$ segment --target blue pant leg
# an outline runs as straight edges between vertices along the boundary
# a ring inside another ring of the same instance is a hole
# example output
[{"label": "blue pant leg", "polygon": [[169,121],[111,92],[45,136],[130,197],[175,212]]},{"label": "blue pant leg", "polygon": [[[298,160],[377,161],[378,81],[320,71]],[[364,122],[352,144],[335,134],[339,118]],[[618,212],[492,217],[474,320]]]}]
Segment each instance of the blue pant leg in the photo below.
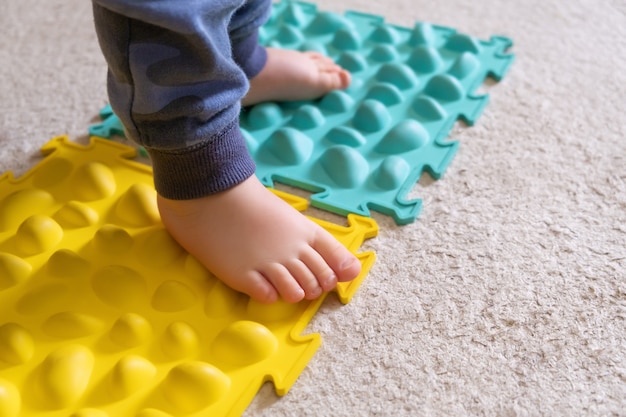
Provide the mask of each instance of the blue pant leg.
[{"label": "blue pant leg", "polygon": [[245,73],[248,79],[250,79],[259,73],[266,63],[267,55],[265,48],[258,44],[258,28],[267,21],[271,14],[272,4],[271,0],[250,0],[235,13],[229,25],[229,30],[232,46],[232,50],[235,61]]},{"label": "blue pant leg", "polygon": [[125,0],[93,0],[95,26],[101,48],[108,65],[108,88],[111,105],[124,124],[129,137],[145,147],[151,157],[157,191],[165,197],[175,199],[197,198],[227,189],[241,182],[254,173],[255,168],[238,125],[240,101],[247,91],[248,85],[247,76],[234,59],[231,46],[231,21],[239,9],[247,3],[243,0],[171,0],[149,1]]}]

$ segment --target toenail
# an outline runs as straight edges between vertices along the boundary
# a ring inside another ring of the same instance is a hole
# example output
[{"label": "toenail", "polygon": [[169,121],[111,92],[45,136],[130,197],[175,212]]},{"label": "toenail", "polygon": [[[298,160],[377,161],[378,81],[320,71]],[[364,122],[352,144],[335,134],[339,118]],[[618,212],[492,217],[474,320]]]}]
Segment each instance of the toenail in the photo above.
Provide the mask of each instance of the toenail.
[{"label": "toenail", "polygon": [[352,267],[357,260],[354,258],[350,258],[345,260],[340,264],[340,267],[339,267],[341,271],[344,271]]},{"label": "toenail", "polygon": [[324,281],[324,286],[328,288],[331,288],[335,286],[337,282],[337,278],[335,274],[331,275]]},{"label": "toenail", "polygon": [[318,297],[323,293],[323,289],[319,287],[318,287],[314,289],[313,289],[310,294],[313,298],[317,298]]},{"label": "toenail", "polygon": [[294,296],[294,300],[297,302],[305,298],[306,294],[304,290],[305,289],[299,288],[298,289],[294,291],[293,296]]}]

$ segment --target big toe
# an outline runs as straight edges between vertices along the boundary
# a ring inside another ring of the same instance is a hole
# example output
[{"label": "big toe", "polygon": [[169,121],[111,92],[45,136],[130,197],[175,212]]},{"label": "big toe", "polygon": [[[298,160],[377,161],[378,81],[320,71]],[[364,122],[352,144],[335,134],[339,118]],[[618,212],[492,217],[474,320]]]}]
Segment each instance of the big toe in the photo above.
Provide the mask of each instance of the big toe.
[{"label": "big toe", "polygon": [[343,258],[340,262],[337,272],[337,278],[339,282],[350,281],[357,277],[361,270],[361,264],[355,256],[348,252],[348,255]]},{"label": "big toe", "polygon": [[316,243],[315,248],[323,258],[328,265],[334,272],[338,282],[350,281],[356,278],[359,274],[361,270],[361,265],[357,258],[345,247],[340,243],[331,235],[325,231],[320,236]]}]

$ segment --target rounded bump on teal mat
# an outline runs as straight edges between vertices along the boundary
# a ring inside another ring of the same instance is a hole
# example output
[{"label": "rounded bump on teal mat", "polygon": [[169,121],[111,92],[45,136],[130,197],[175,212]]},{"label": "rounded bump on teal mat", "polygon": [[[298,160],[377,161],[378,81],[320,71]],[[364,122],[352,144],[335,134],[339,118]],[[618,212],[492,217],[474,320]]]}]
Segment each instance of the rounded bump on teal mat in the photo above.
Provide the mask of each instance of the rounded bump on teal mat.
[{"label": "rounded bump on teal mat", "polygon": [[414,87],[418,84],[418,80],[414,73],[408,66],[401,64],[392,64],[385,64],[381,67],[376,76],[377,81],[388,82],[402,90],[406,90]]},{"label": "rounded bump on teal mat", "polygon": [[400,38],[398,31],[394,28],[388,25],[381,25],[372,32],[369,39],[377,43],[384,43],[393,45],[399,42]]},{"label": "rounded bump on teal mat", "polygon": [[331,44],[338,49],[344,51],[353,51],[358,50],[361,46],[361,38],[358,32],[353,28],[340,28],[335,34]]},{"label": "rounded bump on teal mat", "polygon": [[367,99],[361,104],[354,115],[353,122],[354,126],[358,129],[370,133],[380,131],[388,126],[392,119],[391,115],[384,104],[376,100],[371,100]]},{"label": "rounded bump on teal mat", "polygon": [[247,121],[249,126],[255,129],[262,129],[276,125],[281,121],[283,116],[281,108],[275,103],[262,103],[254,106],[247,112]]},{"label": "rounded bump on teal mat", "polygon": [[472,73],[478,68],[480,67],[480,63],[474,54],[468,52],[464,52],[458,57],[450,69],[449,74],[460,80],[466,77]]},{"label": "rounded bump on teal mat", "polygon": [[375,148],[376,151],[383,154],[399,154],[415,150],[427,144],[430,139],[430,135],[420,123],[414,120],[409,119],[400,122],[386,134],[379,144]]},{"label": "rounded bump on teal mat", "polygon": [[279,31],[275,39],[281,43],[284,47],[296,45],[303,41],[303,34],[299,29],[289,25],[283,25]]},{"label": "rounded bump on teal mat", "polygon": [[408,163],[400,157],[396,156],[390,156],[385,158],[374,174],[374,181],[376,185],[385,190],[393,190],[399,187],[407,178],[411,169]]},{"label": "rounded bump on teal mat", "polygon": [[289,165],[296,165],[305,162],[310,158],[314,148],[314,144],[311,138],[298,130],[293,128],[286,127],[280,129],[273,133],[266,143],[267,150],[282,162]]},{"label": "rounded bump on teal mat", "polygon": [[358,131],[352,128],[344,126],[341,126],[334,128],[327,134],[326,138],[330,141],[336,144],[341,145],[345,145],[354,148],[356,148],[366,144],[366,140],[362,134]]},{"label": "rounded bump on teal mat", "polygon": [[445,48],[453,51],[460,52],[470,52],[476,54],[480,53],[480,46],[477,40],[472,37],[468,35],[458,33],[453,35],[449,38],[445,44]]},{"label": "rounded bump on teal mat", "polygon": [[398,52],[393,46],[389,45],[378,45],[373,48],[369,56],[374,61],[383,63],[384,62],[390,62],[398,59]]},{"label": "rounded bump on teal mat", "polygon": [[317,107],[310,105],[304,105],[295,111],[290,122],[291,125],[297,128],[305,130],[310,129],[321,126],[324,122],[324,117],[321,112]]},{"label": "rounded bump on teal mat", "polygon": [[366,99],[376,100],[387,106],[392,106],[400,103],[404,101],[404,97],[399,89],[395,86],[391,84],[387,83],[378,83],[371,87],[366,96]]},{"label": "rounded bump on teal mat", "polygon": [[262,44],[266,44],[269,42],[270,36],[267,29],[263,26],[258,29],[258,35],[259,43]]},{"label": "rounded bump on teal mat", "polygon": [[457,79],[447,74],[440,74],[435,76],[429,81],[424,90],[426,94],[440,101],[452,102],[459,100],[463,97],[465,92],[463,87]]},{"label": "rounded bump on teal mat", "polygon": [[366,61],[361,54],[359,54],[352,52],[346,52],[341,55],[337,61],[338,65],[342,66],[345,69],[352,73],[356,73],[366,69],[368,65]]},{"label": "rounded bump on teal mat", "polygon": [[412,106],[413,110],[421,117],[429,121],[436,121],[443,120],[447,116],[447,112],[445,110],[437,101],[430,97],[426,96],[419,96],[414,102]]},{"label": "rounded bump on teal mat", "polygon": [[294,3],[290,3],[287,7],[283,14],[283,18],[284,22],[291,24],[298,27],[303,27],[307,22],[307,17],[300,6]]},{"label": "rounded bump on teal mat", "polygon": [[336,113],[347,112],[354,104],[354,99],[349,95],[344,92],[336,90],[329,93],[320,101],[319,106],[323,110]]},{"label": "rounded bump on teal mat", "polygon": [[407,64],[414,70],[419,73],[431,73],[437,71],[443,63],[440,55],[436,48],[426,45],[421,45],[414,50],[408,59]]},{"label": "rounded bump on teal mat", "polygon": [[349,86],[344,91],[348,94],[352,96],[358,96],[363,90],[367,80],[362,79],[364,78],[358,77],[353,77]]},{"label": "rounded bump on teal mat", "polygon": [[369,171],[369,165],[365,158],[357,151],[350,147],[342,145],[337,145],[329,148],[320,158],[320,164],[328,175],[339,187],[346,188],[353,188],[361,185],[367,178]]},{"label": "rounded bump on teal mat", "polygon": [[299,49],[299,50],[303,52],[310,51],[317,52],[324,55],[329,55],[328,51],[325,45],[319,42],[311,40],[303,42]]},{"label": "rounded bump on teal mat", "polygon": [[435,43],[436,37],[432,25],[425,23],[417,23],[412,31],[411,36],[408,43],[412,46],[431,45]]},{"label": "rounded bump on teal mat", "polygon": [[258,148],[259,144],[258,142],[245,128],[241,127],[240,129],[245,141],[248,148],[251,153],[255,153]]},{"label": "rounded bump on teal mat", "polygon": [[344,17],[338,14],[330,12],[319,12],[317,15],[308,27],[307,30],[313,34],[319,35],[326,34],[330,34],[337,31],[342,28],[354,26],[351,22]]}]

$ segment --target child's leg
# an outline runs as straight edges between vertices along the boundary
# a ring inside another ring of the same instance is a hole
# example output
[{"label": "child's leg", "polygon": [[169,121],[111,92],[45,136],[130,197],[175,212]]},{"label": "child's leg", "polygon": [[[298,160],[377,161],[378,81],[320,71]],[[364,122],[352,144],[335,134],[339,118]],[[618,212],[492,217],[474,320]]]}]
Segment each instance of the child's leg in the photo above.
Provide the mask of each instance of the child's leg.
[{"label": "child's leg", "polygon": [[228,285],[262,302],[274,302],[280,297],[289,302],[316,298],[326,291],[333,289],[338,281],[348,281],[354,279],[360,271],[360,263],[334,237],[267,190],[253,175],[242,183],[226,191],[195,200],[170,200],[159,197],[159,207],[163,221],[176,240]]},{"label": "child's leg", "polygon": [[344,89],[349,86],[351,79],[350,73],[336,64],[326,56],[315,52],[305,52],[261,47],[258,42],[258,29],[269,16],[271,9],[271,2],[266,0],[251,0],[236,12],[229,26],[234,61],[239,65],[250,81],[250,89],[242,101],[244,107],[266,101],[282,101],[311,99],[319,97],[335,89]]},{"label": "child's leg", "polygon": [[[264,188],[253,174],[254,166],[238,126],[239,103],[247,88],[247,77],[229,53],[231,41],[224,22],[243,0],[193,2],[194,10],[188,3],[177,0],[153,2],[113,0],[94,0],[94,15],[101,46],[109,66],[109,92],[112,106],[124,124],[130,137],[148,149],[152,161],[161,217],[167,229],[177,241],[228,285],[262,302],[271,302],[280,297],[290,302],[314,298],[340,281],[355,279],[361,266],[354,256],[329,234]],[[273,67],[270,58],[258,75]]]},{"label": "child's leg", "polygon": [[288,50],[267,48],[267,62],[263,69],[254,77],[250,81],[250,89],[242,101],[243,106],[251,105],[265,101],[282,101],[312,99],[319,97],[333,90],[347,88],[351,80],[350,73],[336,64],[330,58],[315,52],[303,52]]}]

